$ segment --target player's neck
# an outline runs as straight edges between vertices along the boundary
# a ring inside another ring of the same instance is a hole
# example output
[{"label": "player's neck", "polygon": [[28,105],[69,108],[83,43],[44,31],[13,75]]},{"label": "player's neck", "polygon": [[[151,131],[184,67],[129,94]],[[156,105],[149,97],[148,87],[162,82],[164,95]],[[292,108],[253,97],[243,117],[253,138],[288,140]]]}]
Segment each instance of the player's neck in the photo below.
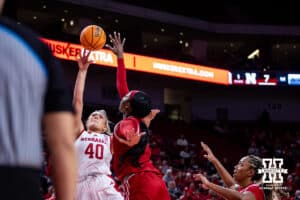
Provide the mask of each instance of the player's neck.
[{"label": "player's neck", "polygon": [[147,128],[150,126],[151,120],[152,119],[150,119],[146,117],[140,120],[145,124]]},{"label": "player's neck", "polygon": [[100,134],[104,133],[103,132],[103,130],[96,129],[90,128],[86,131]]},{"label": "player's neck", "polygon": [[242,182],[238,184],[243,188],[244,188],[254,183],[252,182],[254,181],[252,181],[248,179],[244,180],[246,181],[242,181]]}]

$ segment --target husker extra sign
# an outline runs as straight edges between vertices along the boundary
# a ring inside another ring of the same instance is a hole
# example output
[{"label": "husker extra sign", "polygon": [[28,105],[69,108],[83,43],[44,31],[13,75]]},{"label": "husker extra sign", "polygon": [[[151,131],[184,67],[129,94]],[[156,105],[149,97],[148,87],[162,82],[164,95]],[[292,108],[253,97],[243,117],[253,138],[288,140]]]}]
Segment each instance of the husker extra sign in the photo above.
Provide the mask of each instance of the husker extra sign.
[{"label": "husker extra sign", "polygon": [[[208,82],[217,84],[228,85],[230,77],[229,76],[230,72],[227,70],[205,66],[192,64],[157,58],[128,53],[124,53],[124,60],[126,68],[129,70],[139,71],[168,76],[193,80],[204,82]],[[82,52],[83,48],[81,45],[53,40],[42,38],[40,39],[48,45],[52,52],[57,58],[75,61],[79,58],[79,54]],[[117,67],[117,57],[110,50],[102,49],[98,51],[93,51],[90,56],[90,59],[94,61],[94,64],[111,67]]]}]

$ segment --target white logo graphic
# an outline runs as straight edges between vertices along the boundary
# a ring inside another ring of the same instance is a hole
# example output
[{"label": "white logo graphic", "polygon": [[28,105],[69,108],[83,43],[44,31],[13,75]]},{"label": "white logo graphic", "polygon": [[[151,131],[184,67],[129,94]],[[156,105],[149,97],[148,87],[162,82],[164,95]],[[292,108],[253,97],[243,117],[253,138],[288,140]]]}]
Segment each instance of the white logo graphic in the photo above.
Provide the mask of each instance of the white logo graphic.
[{"label": "white logo graphic", "polygon": [[279,158],[266,158],[262,159],[263,164],[263,168],[262,169],[258,169],[258,173],[263,175],[262,179],[263,183],[283,183],[283,178],[282,174],[288,174],[287,169],[283,169],[282,167],[283,163],[283,159]]}]

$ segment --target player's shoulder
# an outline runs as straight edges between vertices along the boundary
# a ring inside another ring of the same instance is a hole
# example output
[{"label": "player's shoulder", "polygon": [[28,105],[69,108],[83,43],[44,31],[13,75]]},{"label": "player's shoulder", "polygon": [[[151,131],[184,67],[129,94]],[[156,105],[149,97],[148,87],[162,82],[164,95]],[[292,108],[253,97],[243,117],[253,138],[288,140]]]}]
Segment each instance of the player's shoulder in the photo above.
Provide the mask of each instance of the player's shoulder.
[{"label": "player's shoulder", "polygon": [[135,131],[133,132],[139,133],[140,131],[140,122],[138,118],[129,116],[131,117],[129,117],[125,118],[115,125],[114,133],[121,137],[125,137],[125,139],[128,132],[132,132],[133,129]]},{"label": "player's shoulder", "polygon": [[82,129],[79,133],[77,139],[77,140],[82,137],[83,137],[87,134],[89,133],[84,129]]},{"label": "player's shoulder", "polygon": [[261,188],[259,184],[254,184],[256,183],[249,185],[248,188],[249,189],[261,190]]},{"label": "player's shoulder", "polygon": [[112,137],[112,134],[111,134],[104,132],[105,133],[97,134],[97,137],[103,139],[107,141],[110,141]]},{"label": "player's shoulder", "polygon": [[256,184],[252,184],[250,185],[246,188],[245,188],[244,192],[251,192],[256,198],[256,199],[260,200],[258,199],[263,199],[264,195],[263,189],[259,186],[261,185]]},{"label": "player's shoulder", "polygon": [[104,135],[104,137],[112,137],[113,134],[111,133],[105,132],[104,131],[102,135]]}]

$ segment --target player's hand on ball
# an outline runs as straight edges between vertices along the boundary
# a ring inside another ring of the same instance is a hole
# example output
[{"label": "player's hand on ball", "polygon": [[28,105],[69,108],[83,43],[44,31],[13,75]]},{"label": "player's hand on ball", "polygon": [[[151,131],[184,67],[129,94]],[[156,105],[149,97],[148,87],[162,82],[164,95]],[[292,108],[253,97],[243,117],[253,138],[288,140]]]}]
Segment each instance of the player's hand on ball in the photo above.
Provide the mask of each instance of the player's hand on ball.
[{"label": "player's hand on ball", "polygon": [[80,58],[77,60],[78,64],[80,70],[87,70],[90,64],[94,62],[92,61],[90,61],[89,58],[91,51],[90,51],[86,49],[84,49],[83,54],[84,55],[80,54]]}]

